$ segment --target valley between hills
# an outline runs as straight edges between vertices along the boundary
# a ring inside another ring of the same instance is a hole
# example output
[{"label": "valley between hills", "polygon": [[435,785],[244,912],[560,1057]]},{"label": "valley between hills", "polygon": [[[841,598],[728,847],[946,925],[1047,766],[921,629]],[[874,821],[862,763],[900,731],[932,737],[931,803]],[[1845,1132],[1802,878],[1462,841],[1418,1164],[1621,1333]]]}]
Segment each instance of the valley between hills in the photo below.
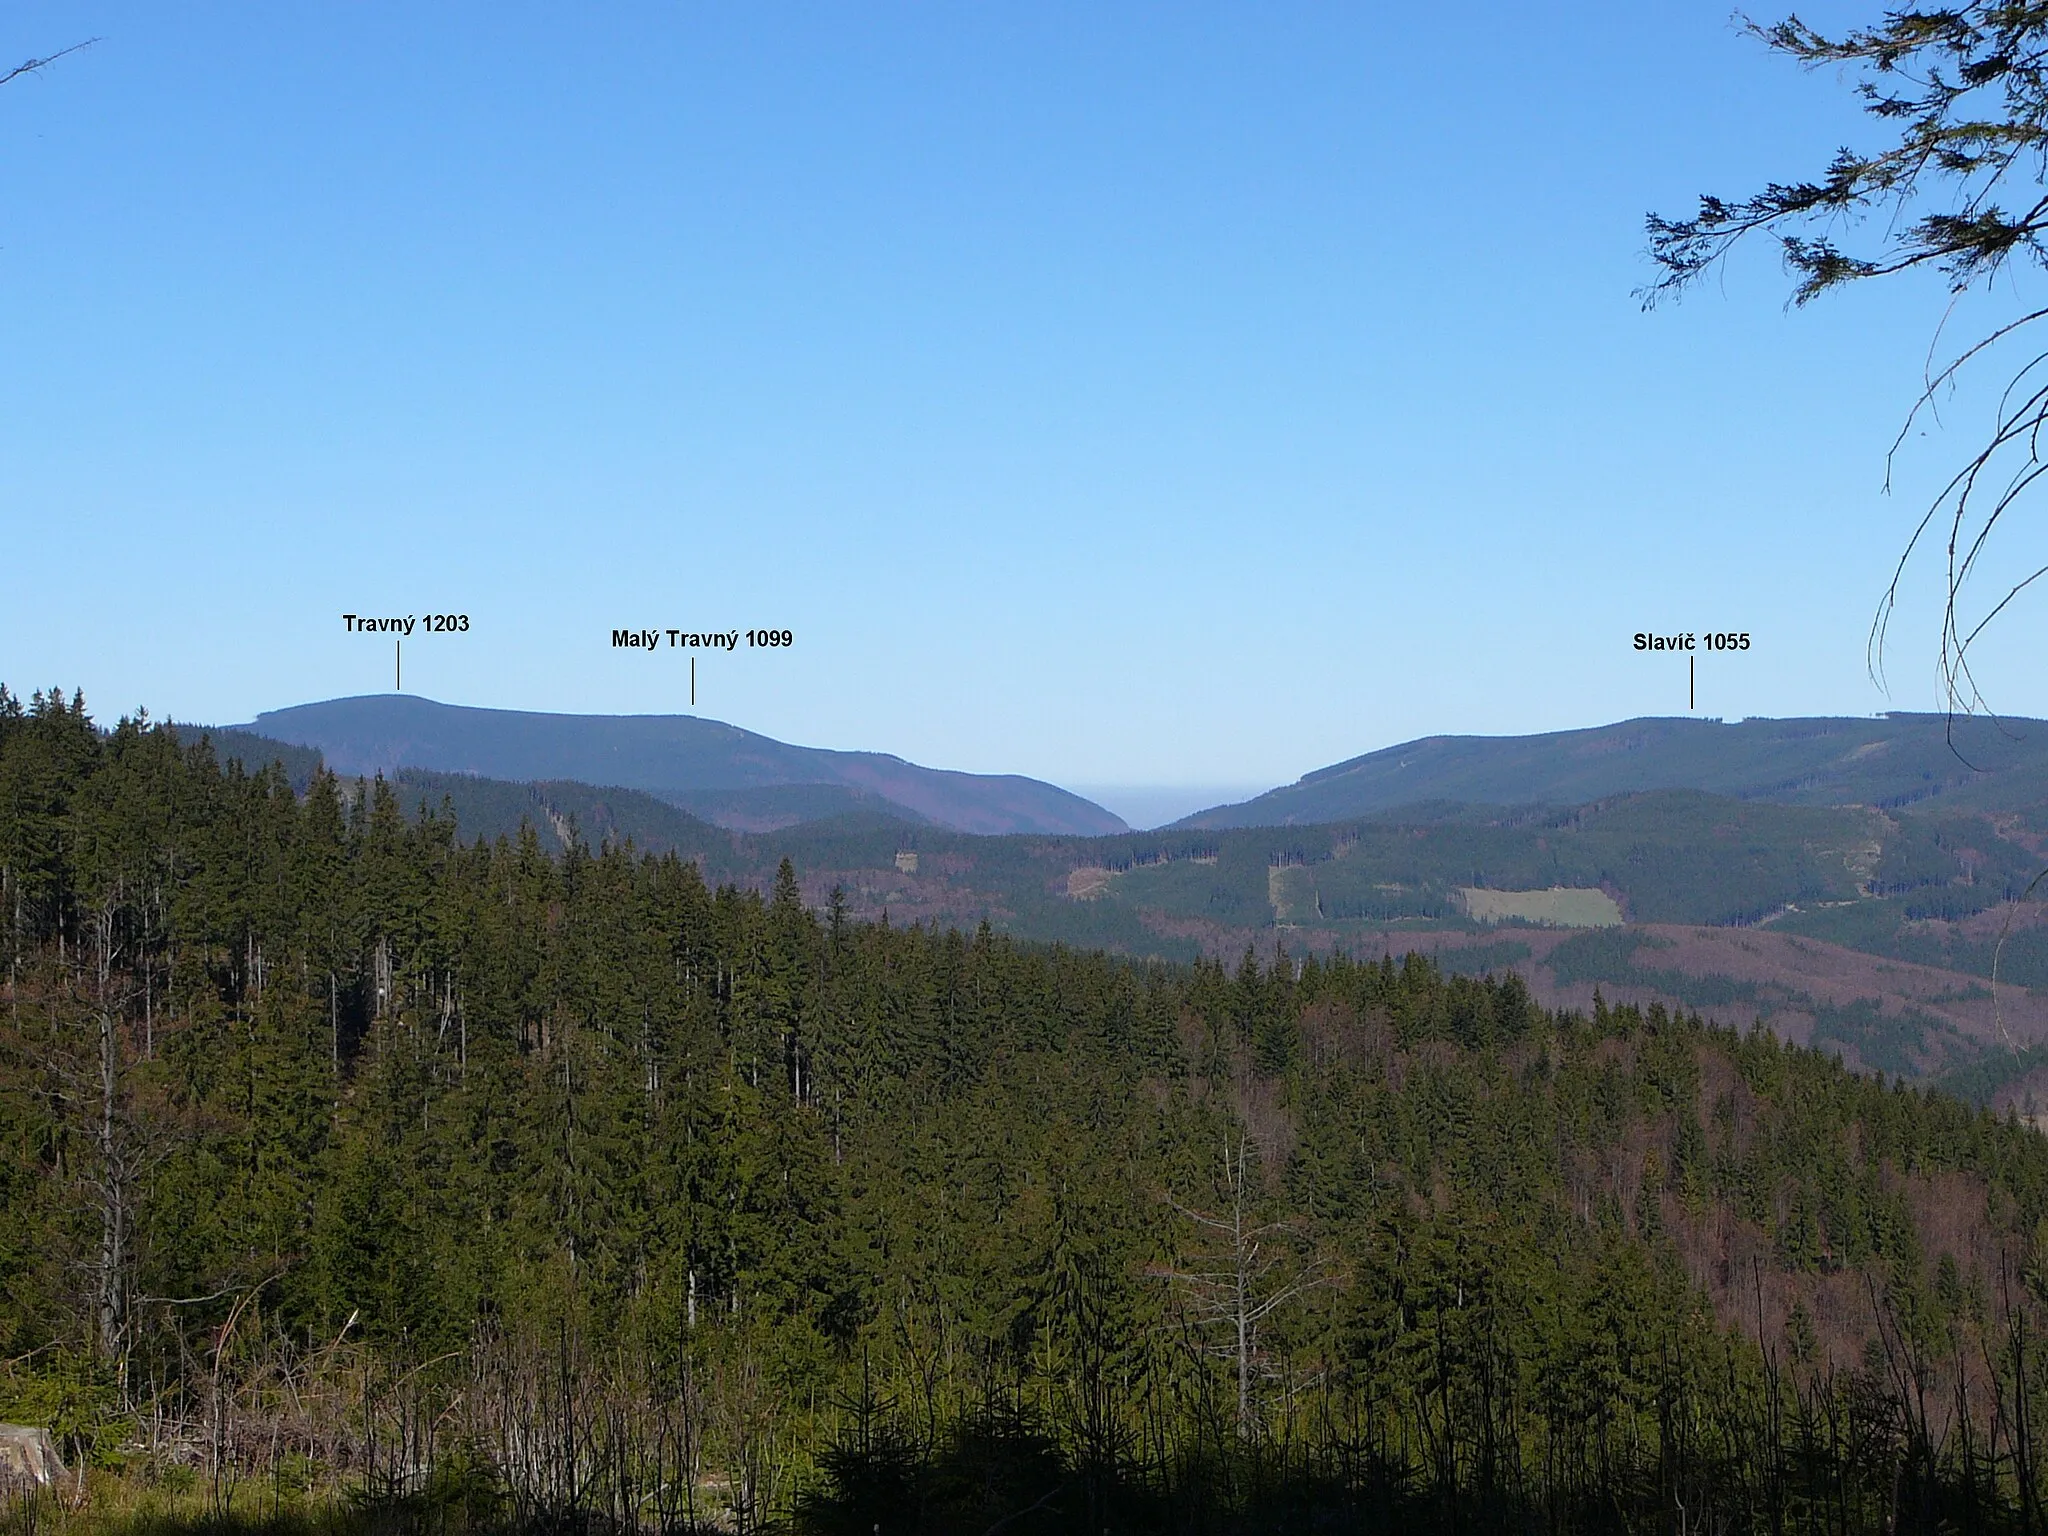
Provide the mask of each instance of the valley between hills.
[{"label": "valley between hills", "polygon": [[2048,925],[2028,893],[2048,860],[2048,723],[1915,716],[1777,721],[1646,720],[1534,738],[1427,738],[1309,774],[1295,785],[1142,833],[1057,787],[1011,776],[941,774],[891,757],[796,748],[694,717],[565,717],[462,709],[394,695],[299,707],[211,733],[224,756],[280,763],[301,787],[322,761],[348,775],[383,774],[412,812],[450,817],[461,840],[532,837],[554,854],[576,843],[687,857],[710,881],[766,890],[787,859],[810,904],[859,919],[971,929],[1161,960],[1426,952],[1448,973],[1520,972],[1546,1007],[1655,1002],[1826,1050],[1853,1066],[1943,1083],[1976,1100],[2033,1111],[2048,1100]]}]

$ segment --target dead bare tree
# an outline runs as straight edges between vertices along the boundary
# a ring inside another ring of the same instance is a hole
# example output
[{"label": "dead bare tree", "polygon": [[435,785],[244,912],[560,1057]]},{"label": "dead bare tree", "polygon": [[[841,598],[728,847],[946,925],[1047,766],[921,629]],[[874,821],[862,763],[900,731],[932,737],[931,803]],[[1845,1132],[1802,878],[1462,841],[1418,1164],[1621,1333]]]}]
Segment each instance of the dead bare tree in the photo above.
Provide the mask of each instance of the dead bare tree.
[{"label": "dead bare tree", "polygon": [[1280,1310],[1326,1279],[1317,1263],[1298,1264],[1291,1223],[1257,1221],[1253,1213],[1249,1187],[1249,1136],[1225,1137],[1222,1152],[1223,1188],[1228,1203],[1219,1214],[1200,1210],[1170,1199],[1169,1203],[1215,1246],[1192,1256],[1186,1266],[1164,1271],[1162,1276],[1180,1290],[1199,1330],[1210,1337],[1205,1352],[1230,1363],[1235,1380],[1237,1430],[1242,1439],[1251,1439],[1255,1428],[1253,1377],[1269,1374],[1268,1360],[1259,1340],[1263,1324]]}]

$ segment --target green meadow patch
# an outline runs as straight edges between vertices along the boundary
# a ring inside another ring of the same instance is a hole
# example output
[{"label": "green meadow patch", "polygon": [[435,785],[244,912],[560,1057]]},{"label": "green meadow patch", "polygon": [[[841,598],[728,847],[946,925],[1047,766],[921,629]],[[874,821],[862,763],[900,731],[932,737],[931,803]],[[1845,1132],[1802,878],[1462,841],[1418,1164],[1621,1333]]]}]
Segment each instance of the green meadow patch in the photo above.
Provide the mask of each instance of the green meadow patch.
[{"label": "green meadow patch", "polygon": [[1542,926],[1572,928],[1618,927],[1625,922],[1615,900],[1601,889],[1556,887],[1540,890],[1499,890],[1476,887],[1459,888],[1469,916],[1481,923],[1520,921]]}]

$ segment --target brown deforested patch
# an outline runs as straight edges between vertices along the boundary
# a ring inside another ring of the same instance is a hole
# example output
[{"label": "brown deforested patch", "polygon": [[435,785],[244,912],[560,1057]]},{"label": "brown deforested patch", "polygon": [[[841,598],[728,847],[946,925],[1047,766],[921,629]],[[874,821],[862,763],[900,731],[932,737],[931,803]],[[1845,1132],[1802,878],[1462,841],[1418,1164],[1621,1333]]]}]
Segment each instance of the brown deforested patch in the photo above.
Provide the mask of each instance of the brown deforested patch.
[{"label": "brown deforested patch", "polygon": [[1320,1073],[1340,1065],[1362,1071],[1387,1066],[1396,1052],[1392,1032],[1384,1016],[1363,1017],[1341,1002],[1319,1001],[1301,1012],[1300,1027],[1303,1050],[1308,1064]]},{"label": "brown deforested patch", "polygon": [[1298,1136],[1295,1120],[1284,1100],[1284,1083],[1241,1072],[1234,1081],[1235,1105],[1239,1121],[1258,1150],[1261,1168],[1269,1189],[1279,1190],[1287,1164],[1292,1157]]}]

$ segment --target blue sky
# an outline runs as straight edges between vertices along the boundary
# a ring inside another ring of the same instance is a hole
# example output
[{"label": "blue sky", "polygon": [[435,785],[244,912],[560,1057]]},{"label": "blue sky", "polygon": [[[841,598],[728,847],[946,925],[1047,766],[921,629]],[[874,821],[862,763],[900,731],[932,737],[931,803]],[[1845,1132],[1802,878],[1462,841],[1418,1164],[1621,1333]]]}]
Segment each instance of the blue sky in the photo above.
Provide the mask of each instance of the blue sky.
[{"label": "blue sky", "polygon": [[[342,613],[467,612],[470,634],[407,645],[407,689],[457,703],[578,711],[686,710],[686,664],[610,647],[615,625],[792,629],[793,649],[699,661],[698,711],[789,740],[1083,784],[1265,784],[1421,733],[1545,731],[1686,708],[1683,664],[1632,652],[1636,629],[1748,629],[1749,656],[1700,662],[1702,714],[1858,713],[1935,704],[1932,614],[1919,587],[1896,632],[1889,699],[1864,674],[1864,630],[1920,497],[1970,440],[1985,403],[1961,398],[1882,495],[1883,461],[1946,300],[1936,285],[1849,295],[1794,314],[1764,250],[1677,308],[1639,313],[1644,213],[1807,171],[1867,133],[1841,82],[1768,58],[1714,5],[1325,6],[130,6],[89,3],[0,7],[0,56],[102,41],[0,94],[0,680],[84,687],[95,707],[228,722],[283,704],[389,687],[390,645],[343,633]],[[2048,715],[2040,603],[1997,632],[1981,675],[2003,710]],[[2023,299],[2006,291],[1972,300],[1958,325]],[[2042,539],[2024,527],[2001,553],[2016,566]]]}]

